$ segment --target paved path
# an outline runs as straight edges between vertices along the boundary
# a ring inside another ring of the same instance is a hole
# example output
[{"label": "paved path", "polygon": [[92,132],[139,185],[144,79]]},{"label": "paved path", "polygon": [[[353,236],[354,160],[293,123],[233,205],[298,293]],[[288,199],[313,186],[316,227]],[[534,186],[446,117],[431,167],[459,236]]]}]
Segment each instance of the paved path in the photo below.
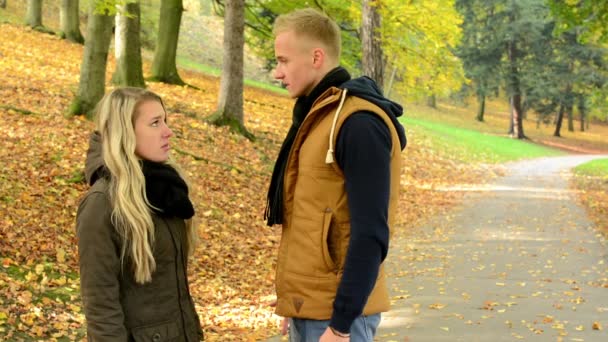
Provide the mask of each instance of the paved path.
[{"label": "paved path", "polygon": [[608,341],[608,243],[594,228],[582,208],[578,206],[568,186],[568,169],[599,156],[570,156],[534,160],[510,164],[508,174],[490,186],[470,191],[465,197],[463,204],[445,216],[432,219],[421,230],[421,234],[415,238],[397,238],[392,241],[387,266],[393,298],[392,312],[385,314],[377,336],[379,341],[563,341]]}]

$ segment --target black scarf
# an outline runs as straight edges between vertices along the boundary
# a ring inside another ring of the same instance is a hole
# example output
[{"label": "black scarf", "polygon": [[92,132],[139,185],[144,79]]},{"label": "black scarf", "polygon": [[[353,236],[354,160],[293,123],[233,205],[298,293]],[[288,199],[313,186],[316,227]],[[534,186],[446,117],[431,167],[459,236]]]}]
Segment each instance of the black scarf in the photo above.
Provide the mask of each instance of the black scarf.
[{"label": "black scarf", "polygon": [[301,125],[316,99],[331,87],[337,87],[351,78],[347,70],[341,67],[337,67],[329,72],[311,92],[308,96],[302,96],[298,98],[294,106],[292,120],[292,124],[284,140],[275,164],[267,196],[267,203],[263,219],[267,220],[267,225],[282,224],[283,214],[283,183],[285,170],[289,153],[291,149],[298,131]]},{"label": "black scarf", "polygon": [[188,196],[188,189],[187,185],[174,168],[166,164],[147,161],[143,161],[142,166],[142,170],[145,178],[146,188],[146,196],[151,205],[158,209],[153,209],[158,215],[169,217],[178,217],[184,219],[188,219],[194,216],[194,208]]}]

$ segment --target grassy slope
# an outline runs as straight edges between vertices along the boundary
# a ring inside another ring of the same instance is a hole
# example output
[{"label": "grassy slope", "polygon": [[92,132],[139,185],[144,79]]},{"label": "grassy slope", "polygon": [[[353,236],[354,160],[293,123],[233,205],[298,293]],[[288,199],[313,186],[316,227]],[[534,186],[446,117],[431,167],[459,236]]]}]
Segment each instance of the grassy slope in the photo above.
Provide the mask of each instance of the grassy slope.
[{"label": "grassy slope", "polygon": [[401,121],[408,127],[411,128],[415,127],[422,130],[433,138],[435,150],[442,151],[456,159],[467,162],[476,162],[491,163],[502,162],[526,158],[531,158],[545,156],[551,156],[563,154],[562,152],[526,141],[517,140],[481,132],[471,129],[458,127],[448,124],[416,118],[405,118]]},{"label": "grassy slope", "polygon": [[587,176],[596,177],[606,179],[608,179],[608,159],[599,159],[580,165],[575,168],[575,172],[580,175]]}]

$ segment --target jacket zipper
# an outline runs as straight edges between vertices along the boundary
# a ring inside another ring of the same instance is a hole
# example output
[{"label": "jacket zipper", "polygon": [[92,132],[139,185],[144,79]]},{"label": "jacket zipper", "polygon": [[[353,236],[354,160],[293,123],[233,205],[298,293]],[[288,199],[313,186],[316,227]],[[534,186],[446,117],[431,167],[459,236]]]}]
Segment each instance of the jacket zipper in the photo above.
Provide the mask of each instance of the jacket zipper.
[{"label": "jacket zipper", "polygon": [[[176,275],[178,295],[178,303],[180,311],[181,321],[181,325],[183,334],[186,340],[189,340],[185,325],[186,324],[184,315],[184,311],[182,305],[182,298],[179,277],[179,271],[177,266],[176,269]],[[181,258],[183,264],[183,256],[182,249],[178,247],[177,242],[173,233],[165,217],[162,218],[168,230],[175,248],[176,252],[180,254],[179,256],[176,256],[176,262]],[[185,270],[186,265],[183,265]]]}]

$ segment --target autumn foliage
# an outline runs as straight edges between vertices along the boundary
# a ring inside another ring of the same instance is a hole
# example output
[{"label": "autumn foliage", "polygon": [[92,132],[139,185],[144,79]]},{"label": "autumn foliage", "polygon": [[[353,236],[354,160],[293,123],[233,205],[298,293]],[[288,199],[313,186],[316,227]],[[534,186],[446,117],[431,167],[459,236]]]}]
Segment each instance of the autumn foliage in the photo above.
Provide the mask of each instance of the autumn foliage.
[{"label": "autumn foliage", "polygon": [[[9,339],[58,339],[81,340],[85,334],[79,291],[77,252],[74,220],[79,199],[87,189],[82,174],[88,139],[94,125],[82,117],[65,118],[64,114],[77,88],[83,46],[20,27],[2,24],[0,28],[0,99],[0,131],[2,137],[0,177],[0,336]],[[192,191],[201,243],[191,259],[190,268],[191,291],[208,340],[235,341],[260,340],[277,333],[277,318],[268,304],[274,297],[273,286],[275,255],[279,241],[279,229],[267,227],[262,219],[266,191],[275,158],[290,123],[292,100],[280,95],[252,88],[245,89],[245,127],[256,136],[255,142],[208,124],[202,120],[216,109],[220,78],[179,70],[185,81],[197,88],[148,83],[148,88],[162,96],[168,109],[168,121],[175,134],[173,140],[174,156],[183,167],[193,187]],[[447,205],[457,195],[432,190],[436,185],[480,181],[479,170],[441,157],[432,151],[427,137],[408,129],[409,146],[404,153],[399,223],[395,234],[407,234],[412,224]],[[107,80],[114,69],[114,60],[109,60]],[[144,72],[150,69],[150,64],[144,61]]]}]

